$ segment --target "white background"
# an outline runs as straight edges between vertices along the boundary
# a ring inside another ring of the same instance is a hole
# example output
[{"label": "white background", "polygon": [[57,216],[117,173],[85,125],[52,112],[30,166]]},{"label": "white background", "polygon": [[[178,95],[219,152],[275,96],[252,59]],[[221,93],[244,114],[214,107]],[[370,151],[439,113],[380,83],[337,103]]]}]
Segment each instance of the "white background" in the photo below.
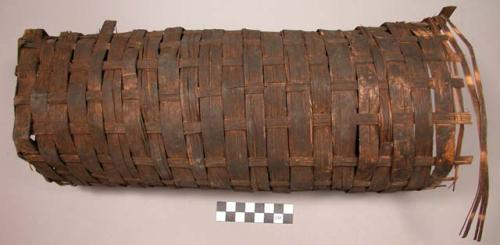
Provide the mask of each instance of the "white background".
[{"label": "white background", "polygon": [[[16,42],[26,28],[44,28],[50,35],[57,35],[62,31],[70,30],[85,33],[96,33],[105,19],[118,20],[118,32],[136,29],[159,30],[173,26],[182,26],[188,29],[216,28],[231,29],[247,28],[274,31],[285,29],[315,30],[319,28],[328,29],[353,29],[356,25],[377,26],[385,21],[418,20],[438,13],[441,7],[450,4],[459,6],[452,19],[470,39],[476,50],[484,81],[489,117],[489,130],[491,183],[490,202],[482,244],[500,244],[499,169],[499,115],[498,111],[500,59],[499,1],[413,1],[409,0],[359,1],[290,1],[253,0],[233,1],[200,1],[188,0],[166,1],[118,1],[86,0],[72,1],[0,0],[0,121],[1,125],[0,136],[0,244],[11,245],[24,244],[62,244],[67,245],[94,244],[330,244],[460,244],[473,243],[471,239],[459,239],[458,232],[474,195],[477,181],[477,160],[474,165],[461,168],[461,178],[454,193],[446,188],[430,191],[383,194],[346,194],[342,192],[305,192],[289,194],[257,193],[239,193],[227,191],[152,189],[62,187],[44,182],[42,177],[29,169],[28,164],[17,158],[11,136],[13,121],[13,99],[15,86]],[[229,200],[291,203],[295,205],[294,225],[239,224],[215,222],[215,205],[217,200]],[[463,153],[478,155],[475,126],[467,126],[468,132]]]}]

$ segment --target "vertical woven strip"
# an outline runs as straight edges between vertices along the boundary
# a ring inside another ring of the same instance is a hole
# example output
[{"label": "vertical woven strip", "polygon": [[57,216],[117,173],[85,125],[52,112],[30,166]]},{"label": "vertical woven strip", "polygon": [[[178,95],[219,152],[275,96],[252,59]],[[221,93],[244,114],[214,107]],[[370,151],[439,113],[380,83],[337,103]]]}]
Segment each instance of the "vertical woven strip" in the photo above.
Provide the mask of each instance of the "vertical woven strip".
[{"label": "vertical woven strip", "polygon": [[313,133],[313,146],[314,168],[314,187],[318,189],[330,189],[332,182],[332,161],[333,157],[332,134],[332,94],[330,74],[329,73],[328,60],[324,42],[316,32],[306,32],[304,35],[310,72],[311,86],[312,111]]},{"label": "vertical woven strip", "polygon": [[387,23],[386,25],[389,31],[399,43],[400,48],[405,60],[406,67],[410,81],[412,81],[411,96],[413,104],[415,129],[414,127],[415,143],[415,161],[413,171],[406,189],[422,189],[430,176],[431,167],[435,161],[432,155],[434,145],[433,140],[434,130],[430,113],[432,113],[432,101],[430,91],[430,79],[428,76],[427,68],[423,59],[423,54],[417,42],[417,39],[412,34],[407,26],[401,23]]},{"label": "vertical woven strip", "polygon": [[168,165],[171,170],[174,180],[175,185],[179,187],[196,187],[197,185],[190,167],[189,161],[187,157],[186,142],[184,135],[183,124],[183,117],[181,109],[181,84],[178,60],[180,56],[181,40],[183,28],[168,28],[163,33],[163,38],[160,47],[160,54],[158,58],[158,80],[160,104],[160,119],[163,141],[168,159],[167,158]]},{"label": "vertical woven strip", "polygon": [[377,164],[379,152],[379,138],[378,113],[380,105],[379,96],[379,88],[375,68],[373,64],[373,59],[368,40],[365,35],[361,30],[357,29],[346,33],[353,55],[358,85],[358,113],[355,118],[355,123],[358,124],[359,150],[359,154],[358,163],[354,179],[353,187],[349,191],[364,191],[370,186],[372,177]]},{"label": "vertical woven strip", "polygon": [[[171,185],[174,183],[172,174],[167,164],[167,158],[161,134],[159,93],[158,78],[158,52],[160,48],[160,43],[162,39],[163,32],[149,32],[146,36],[142,52],[138,61],[137,67],[141,81],[142,90],[144,95],[141,105],[142,116],[144,120],[144,124],[149,148],[149,156],[143,159],[139,159],[141,164],[148,166],[149,171],[153,174],[160,176],[160,181],[156,182],[157,185]],[[153,169],[156,171],[154,174]]]},{"label": "vertical woven strip", "polygon": [[302,31],[282,31],[284,47],[286,72],[288,80],[286,84],[288,117],[289,122],[288,129],[289,135],[290,163],[290,186],[291,190],[309,190],[313,188],[313,168],[312,129],[312,120],[311,95],[310,97],[311,85],[309,68],[303,35]]},{"label": "vertical woven strip", "polygon": [[243,39],[241,31],[225,31],[223,39],[223,66],[222,70],[224,117],[225,143],[226,156],[228,163],[228,170],[235,189],[241,189],[246,190],[250,189],[250,177],[249,162],[247,144],[247,133],[245,117],[245,85],[242,60],[243,58]]},{"label": "vertical woven strip", "polygon": [[[123,56],[128,41],[130,37],[130,33],[127,34],[115,35],[111,41],[109,50],[107,60],[103,65],[104,72],[101,90],[97,90],[99,84],[92,85],[88,84],[89,88],[87,92],[89,122],[96,119],[90,115],[96,114],[99,109],[98,99],[102,99],[102,111],[104,126],[95,125],[90,128],[95,142],[97,147],[102,137],[100,132],[105,132],[105,143],[107,140],[107,145],[109,152],[109,157],[124,180],[126,184],[134,185],[138,185],[142,183],[137,169],[134,164],[130,155],[129,144],[128,140],[125,135],[125,130],[123,118],[122,95],[122,70],[118,65]],[[91,90],[89,86],[97,88]]]},{"label": "vertical woven strip", "polygon": [[[412,25],[412,31],[418,38],[419,43],[422,49],[424,60],[428,67],[432,80],[432,85],[434,94],[435,113],[454,113],[454,108],[452,90],[449,82],[451,77],[447,67],[445,53],[438,38],[433,35],[431,31],[418,25]],[[436,151],[437,157],[434,168],[429,181],[428,185],[435,186],[439,184],[442,178],[446,177],[451,170],[455,155],[455,125],[445,122],[440,122],[435,124],[436,132]]]},{"label": "vertical woven strip", "polygon": [[357,112],[357,84],[354,65],[352,59],[348,42],[343,32],[339,31],[333,31],[321,30],[320,33],[324,41],[329,65],[329,71],[332,82],[331,84],[332,90],[332,116],[333,118],[332,125],[333,157],[332,168],[332,188],[339,190],[350,190],[353,184],[355,166],[357,165],[356,149],[357,127],[354,121],[354,117]]},{"label": "vertical woven strip", "polygon": [[208,178],[211,186],[217,188],[223,188],[227,189],[231,187],[230,179],[228,173],[225,152],[224,126],[222,92],[222,68],[223,64],[222,51],[222,40],[224,33],[222,30],[204,30],[202,33],[199,58],[199,83],[197,93],[200,105],[200,111],[201,127],[205,157],[205,164],[207,167]]},{"label": "vertical woven strip", "polygon": [[268,172],[268,164],[266,143],[265,109],[263,76],[262,69],[261,32],[253,30],[243,30],[243,58],[244,70],[245,92],[245,106],[247,135],[249,162],[253,190],[270,190],[270,186]]},{"label": "vertical woven strip", "polygon": [[186,140],[187,154],[192,171],[197,183],[201,187],[205,187],[209,186],[204,160],[203,145],[201,137],[201,128],[199,106],[199,101],[196,92],[198,85],[198,61],[201,32],[197,31],[185,31],[182,38],[180,56],[181,84],[180,88],[181,102],[183,117],[183,127]]},{"label": "vertical woven strip", "polygon": [[289,191],[290,181],[289,165],[288,128],[286,87],[286,76],[284,62],[284,57],[283,42],[280,33],[263,32],[261,36],[263,71],[265,88],[264,91],[266,126],[266,138],[270,183],[273,191],[281,192],[285,192]]}]

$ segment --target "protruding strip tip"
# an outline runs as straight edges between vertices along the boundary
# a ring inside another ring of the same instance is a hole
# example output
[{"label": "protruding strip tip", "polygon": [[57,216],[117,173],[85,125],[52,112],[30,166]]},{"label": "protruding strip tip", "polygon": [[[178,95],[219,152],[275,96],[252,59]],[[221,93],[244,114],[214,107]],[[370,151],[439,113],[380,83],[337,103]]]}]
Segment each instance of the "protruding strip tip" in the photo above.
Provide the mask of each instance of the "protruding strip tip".
[{"label": "protruding strip tip", "polygon": [[448,19],[449,19],[456,9],[458,7],[454,6],[445,6],[447,7],[443,7],[440,13],[439,14],[439,15],[447,18]]}]

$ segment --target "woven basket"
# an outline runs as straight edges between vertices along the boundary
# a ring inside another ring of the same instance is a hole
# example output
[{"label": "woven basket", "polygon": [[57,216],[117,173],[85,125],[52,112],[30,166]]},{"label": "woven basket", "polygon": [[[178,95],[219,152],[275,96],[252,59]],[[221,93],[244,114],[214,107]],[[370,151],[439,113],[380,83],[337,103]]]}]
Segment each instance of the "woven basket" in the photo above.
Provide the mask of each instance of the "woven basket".
[{"label": "woven basket", "polygon": [[19,156],[27,161],[48,180],[61,184],[82,185],[199,187],[244,190],[269,190],[281,192],[320,189],[332,189],[352,192],[418,190],[442,186],[443,181],[457,181],[457,166],[472,163],[472,156],[460,155],[465,124],[471,123],[471,115],[464,110],[461,89],[467,84],[477,113],[482,153],[479,191],[464,230],[466,235],[476,212],[480,210],[479,240],[483,223],[488,190],[486,155],[486,119],[480,81],[475,63],[472,72],[457,42],[457,37],[469,43],[448,19],[455,8],[447,7],[438,15],[417,23],[386,23],[379,27],[359,27],[351,31],[299,31],[263,32],[245,29],[240,31],[209,30],[195,31],[173,28],[151,32],[140,30],[114,34],[115,22],[106,21],[98,34],[86,35],[70,32],[53,37],[38,29],[27,30],[19,42],[18,80],[15,102],[14,140]]}]

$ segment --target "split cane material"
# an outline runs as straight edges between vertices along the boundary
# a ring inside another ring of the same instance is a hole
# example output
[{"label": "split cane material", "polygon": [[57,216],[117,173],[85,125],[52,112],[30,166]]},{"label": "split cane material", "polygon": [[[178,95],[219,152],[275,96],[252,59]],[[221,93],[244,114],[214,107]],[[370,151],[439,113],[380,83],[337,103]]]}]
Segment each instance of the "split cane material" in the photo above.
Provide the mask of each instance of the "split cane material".
[{"label": "split cane material", "polygon": [[[472,47],[464,36],[449,19],[455,7],[445,7],[439,15],[416,22],[386,23],[379,27],[358,27],[350,31],[331,30],[266,32],[244,29],[240,31],[167,29],[159,31],[136,30],[124,33],[114,33],[116,22],[106,21],[98,34],[85,35],[66,31],[57,37],[49,36],[41,29],[28,29],[19,40],[15,110],[14,140],[19,156],[28,162],[49,181],[60,184],[126,186],[162,186],[287,192],[304,190],[327,189],[355,192],[373,191],[378,192],[431,189],[450,181],[455,184],[458,166],[471,164],[473,157],[460,155],[465,125],[471,123],[472,117],[464,108],[461,89],[466,87],[472,100],[480,141],[480,174],[477,194],[462,231],[464,238],[478,214],[475,240],[481,239],[488,198],[488,187],[486,113],[479,72]],[[469,63],[458,42],[465,44],[471,59]]]}]

